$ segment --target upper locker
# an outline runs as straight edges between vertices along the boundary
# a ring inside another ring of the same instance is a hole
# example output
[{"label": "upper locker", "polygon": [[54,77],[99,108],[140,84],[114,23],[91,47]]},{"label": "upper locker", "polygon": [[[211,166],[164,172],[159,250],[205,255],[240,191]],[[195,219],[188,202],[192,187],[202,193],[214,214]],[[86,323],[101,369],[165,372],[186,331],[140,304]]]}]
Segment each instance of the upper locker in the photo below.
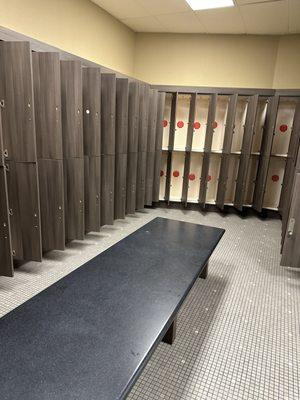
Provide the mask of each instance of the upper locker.
[{"label": "upper locker", "polygon": [[13,264],[11,242],[11,237],[9,216],[9,212],[7,190],[6,171],[4,161],[3,150],[2,135],[1,112],[0,113],[0,190],[0,254],[0,276],[13,276]]},{"label": "upper locker", "polygon": [[100,68],[88,67],[84,67],[82,71],[83,109],[83,128],[84,150],[84,165],[85,205],[85,229],[86,233],[100,230],[101,222],[100,218],[101,214],[100,204],[101,188],[101,73]]},{"label": "upper locker", "polygon": [[37,52],[32,54],[33,72],[34,99],[35,103],[35,116],[39,173],[40,200],[41,208],[42,242],[44,252],[55,249],[60,250],[65,250],[64,203],[63,166],[62,130],[61,121],[61,90],[59,53],[45,53]]},{"label": "upper locker", "polygon": [[81,62],[77,61],[61,61],[61,89],[62,111],[63,152],[64,162],[65,211],[66,241],[77,239],[83,240],[85,232],[84,221],[84,165],[83,142],[82,115],[82,73]]},{"label": "upper locker", "polygon": [[126,212],[126,190],[127,168],[128,135],[128,111],[129,89],[129,83],[128,79],[124,79],[118,78],[116,84],[116,147],[115,180],[115,204],[114,219],[124,219]]},{"label": "upper locker", "polygon": [[42,247],[40,213],[39,188],[37,170],[37,160],[32,78],[31,50],[29,42],[0,42],[0,95],[2,110],[3,141],[5,161],[7,173],[8,199],[9,203],[12,241],[12,252],[15,259],[30,261],[42,261]]},{"label": "upper locker", "polygon": [[116,74],[105,74],[107,73],[101,75],[101,155],[101,225],[112,225],[114,220],[114,193],[115,171],[115,159],[116,143],[115,136],[116,114]]}]

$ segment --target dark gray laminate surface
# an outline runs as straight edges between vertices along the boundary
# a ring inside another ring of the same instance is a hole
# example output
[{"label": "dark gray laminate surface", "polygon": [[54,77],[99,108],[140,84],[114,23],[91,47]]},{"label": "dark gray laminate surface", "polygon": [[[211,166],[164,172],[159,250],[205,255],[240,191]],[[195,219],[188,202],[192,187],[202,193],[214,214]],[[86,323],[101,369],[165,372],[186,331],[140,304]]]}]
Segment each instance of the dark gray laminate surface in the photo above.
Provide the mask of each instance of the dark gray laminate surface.
[{"label": "dark gray laminate surface", "polygon": [[183,301],[224,233],[221,229],[161,218],[157,218],[152,221],[2,318],[0,322],[0,379],[2,400],[113,400],[125,398],[151,355],[168,329]]}]

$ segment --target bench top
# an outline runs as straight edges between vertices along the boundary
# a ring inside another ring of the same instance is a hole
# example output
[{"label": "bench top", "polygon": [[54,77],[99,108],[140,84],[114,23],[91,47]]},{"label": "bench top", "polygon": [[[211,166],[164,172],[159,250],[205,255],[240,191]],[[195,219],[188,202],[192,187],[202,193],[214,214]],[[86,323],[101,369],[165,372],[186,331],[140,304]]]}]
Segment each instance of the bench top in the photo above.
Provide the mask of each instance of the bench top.
[{"label": "bench top", "polygon": [[222,229],[188,223],[162,218],[156,218],[48,288],[0,319],[0,383],[2,400],[110,400],[125,399],[149,358],[167,331],[183,301],[224,233]]}]

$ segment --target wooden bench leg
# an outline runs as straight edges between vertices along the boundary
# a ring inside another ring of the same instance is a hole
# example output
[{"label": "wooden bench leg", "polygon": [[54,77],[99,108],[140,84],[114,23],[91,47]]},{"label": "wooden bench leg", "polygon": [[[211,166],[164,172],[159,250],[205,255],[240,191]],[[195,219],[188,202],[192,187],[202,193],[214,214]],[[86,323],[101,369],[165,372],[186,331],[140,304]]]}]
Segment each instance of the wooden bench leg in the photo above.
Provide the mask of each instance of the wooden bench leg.
[{"label": "wooden bench leg", "polygon": [[162,340],[165,343],[172,345],[176,337],[176,336],[177,318],[178,317],[176,317]]},{"label": "wooden bench leg", "polygon": [[204,279],[206,279],[208,275],[208,262],[206,265],[199,276],[199,278]]}]

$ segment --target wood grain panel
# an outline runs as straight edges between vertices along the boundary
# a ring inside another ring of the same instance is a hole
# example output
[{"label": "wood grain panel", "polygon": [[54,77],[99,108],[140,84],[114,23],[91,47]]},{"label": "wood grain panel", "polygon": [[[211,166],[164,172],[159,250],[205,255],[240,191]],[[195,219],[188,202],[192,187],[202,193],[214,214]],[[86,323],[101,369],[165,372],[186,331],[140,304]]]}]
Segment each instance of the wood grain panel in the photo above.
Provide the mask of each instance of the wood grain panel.
[{"label": "wood grain panel", "polygon": [[118,78],[116,84],[116,154],[126,154],[128,150],[128,107],[129,97],[128,99],[129,93],[129,83],[128,79],[122,79]]},{"label": "wood grain panel", "polygon": [[5,276],[12,277],[14,272],[12,255],[11,236],[9,214],[8,198],[8,194],[6,178],[6,172],[5,167],[0,165],[0,276]]},{"label": "wood grain panel", "polygon": [[126,204],[126,213],[129,214],[134,214],[136,207],[136,191],[137,173],[138,153],[128,153],[127,160],[127,171]]},{"label": "wood grain panel", "polygon": [[115,161],[115,181],[114,204],[114,219],[124,219],[126,212],[126,194],[127,164],[127,154],[117,154]]},{"label": "wood grain panel", "polygon": [[128,153],[138,153],[138,145],[139,123],[139,86],[138,82],[130,82],[129,87],[128,115]]},{"label": "wood grain panel", "polygon": [[139,130],[138,147],[138,151],[141,152],[147,152],[148,127],[149,102],[150,100],[150,92],[149,85],[145,84],[140,84],[139,95],[140,95],[139,108]]},{"label": "wood grain panel", "polygon": [[101,226],[106,225],[113,225],[114,219],[114,191],[115,169],[115,155],[102,155],[101,160]]},{"label": "wood grain panel", "polygon": [[85,229],[86,233],[91,232],[98,232],[101,226],[100,222],[101,210],[100,206],[101,188],[101,157],[91,157],[85,156],[85,221]]},{"label": "wood grain panel", "polygon": [[116,74],[102,74],[101,77],[101,153],[104,155],[115,155],[115,140],[116,100]]}]

